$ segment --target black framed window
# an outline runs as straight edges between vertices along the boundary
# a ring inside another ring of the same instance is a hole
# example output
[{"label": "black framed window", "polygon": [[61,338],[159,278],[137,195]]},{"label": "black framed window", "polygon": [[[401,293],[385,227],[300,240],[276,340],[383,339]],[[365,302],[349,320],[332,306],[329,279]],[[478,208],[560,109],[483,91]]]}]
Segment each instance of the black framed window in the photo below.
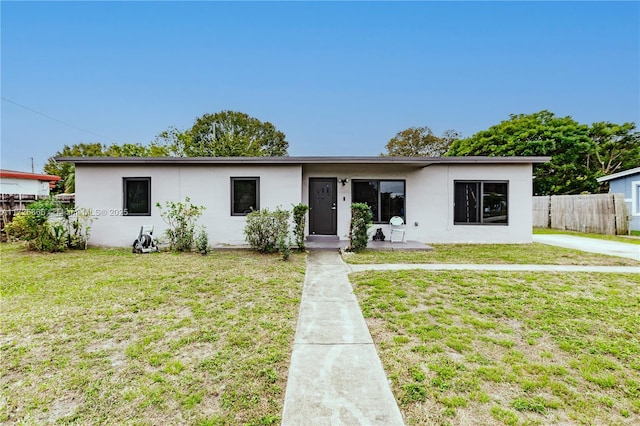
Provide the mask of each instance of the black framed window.
[{"label": "black framed window", "polygon": [[123,208],[125,215],[132,216],[151,216],[151,177],[136,177],[134,178],[123,178]]},{"label": "black framed window", "polygon": [[366,203],[370,206],[372,213],[374,223],[388,223],[393,216],[400,216],[405,220],[405,180],[352,180],[352,202]]},{"label": "black framed window", "polygon": [[243,216],[255,210],[259,210],[259,177],[231,177],[231,215],[236,216]]},{"label": "black framed window", "polygon": [[508,182],[504,181],[454,181],[454,224],[465,224],[508,225]]}]

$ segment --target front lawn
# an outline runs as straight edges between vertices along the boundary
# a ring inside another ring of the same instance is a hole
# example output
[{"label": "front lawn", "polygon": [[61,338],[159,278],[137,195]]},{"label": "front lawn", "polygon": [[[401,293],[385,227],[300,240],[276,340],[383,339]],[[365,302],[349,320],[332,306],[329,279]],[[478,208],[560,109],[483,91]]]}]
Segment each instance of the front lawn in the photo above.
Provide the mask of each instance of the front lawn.
[{"label": "front lawn", "polygon": [[568,249],[535,243],[529,244],[433,244],[434,251],[380,251],[366,250],[359,253],[347,254],[344,258],[347,263],[358,264],[413,263],[492,264],[538,264],[571,265],[640,266],[640,262],[630,259],[585,252],[578,250]]},{"label": "front lawn", "polygon": [[91,249],[87,251],[46,254],[26,252],[13,244],[0,244],[2,322],[0,326],[0,383],[1,391],[0,422],[34,424],[77,422],[81,424],[277,424],[281,415],[290,357],[304,275],[304,255],[293,255],[289,262],[282,262],[279,256],[260,255],[247,251],[214,252],[208,256],[167,253],[136,255],[124,250]]},{"label": "front lawn", "polygon": [[449,424],[466,425],[489,424],[640,424],[640,274],[468,272],[450,271],[433,272],[411,270],[392,272],[366,272],[354,274],[350,277],[397,400],[408,424]]}]

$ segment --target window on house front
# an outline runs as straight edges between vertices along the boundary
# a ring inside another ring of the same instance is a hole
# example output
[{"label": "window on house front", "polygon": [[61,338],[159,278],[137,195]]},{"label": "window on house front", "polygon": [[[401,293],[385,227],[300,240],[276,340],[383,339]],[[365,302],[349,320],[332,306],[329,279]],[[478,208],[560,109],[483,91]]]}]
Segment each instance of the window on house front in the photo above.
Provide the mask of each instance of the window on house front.
[{"label": "window on house front", "polygon": [[497,224],[504,225],[508,224],[508,182],[456,181],[454,184],[454,224]]},{"label": "window on house front", "polygon": [[374,223],[388,223],[392,217],[399,216],[405,219],[405,180],[354,180],[352,183],[352,202],[364,203],[368,204],[371,209]]},{"label": "window on house front", "polygon": [[151,215],[151,192],[150,188],[151,182],[151,177],[138,177],[136,178],[123,178],[123,209],[126,215],[133,216],[147,216]]},{"label": "window on house front", "polygon": [[259,177],[251,177],[249,178],[231,178],[231,215],[236,216],[243,216],[255,210],[259,210]]}]

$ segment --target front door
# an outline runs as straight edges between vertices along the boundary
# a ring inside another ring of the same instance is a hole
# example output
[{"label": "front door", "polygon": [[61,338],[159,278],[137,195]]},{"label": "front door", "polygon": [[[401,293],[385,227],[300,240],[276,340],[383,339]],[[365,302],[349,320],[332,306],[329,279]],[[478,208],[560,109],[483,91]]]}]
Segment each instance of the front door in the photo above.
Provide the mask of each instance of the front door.
[{"label": "front door", "polygon": [[337,196],[336,192],[337,182],[337,178],[309,178],[309,198],[310,202],[309,223],[310,234],[315,235],[337,235]]}]

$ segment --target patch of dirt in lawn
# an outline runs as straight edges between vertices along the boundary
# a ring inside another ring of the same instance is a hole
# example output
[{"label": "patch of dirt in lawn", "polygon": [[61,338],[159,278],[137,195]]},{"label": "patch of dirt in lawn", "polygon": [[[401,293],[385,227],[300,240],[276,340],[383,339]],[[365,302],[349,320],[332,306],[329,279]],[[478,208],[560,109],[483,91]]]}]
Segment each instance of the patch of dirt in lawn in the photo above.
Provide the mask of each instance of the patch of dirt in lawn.
[{"label": "patch of dirt in lawn", "polygon": [[131,343],[127,340],[119,340],[115,338],[111,338],[95,342],[86,347],[86,352],[91,353],[103,351],[111,351],[124,349]]},{"label": "patch of dirt in lawn", "polygon": [[367,324],[371,334],[374,342],[391,341],[393,336],[395,336],[397,333],[389,331],[386,327],[386,323],[384,320],[377,318],[366,318],[365,320]]},{"label": "patch of dirt in lawn", "polygon": [[221,412],[220,397],[218,392],[211,390],[212,391],[204,396],[198,407],[202,416],[206,418],[211,417]]},{"label": "patch of dirt in lawn", "polygon": [[71,416],[82,403],[78,397],[72,396],[66,396],[62,399],[54,400],[49,407],[48,413],[42,413],[48,415],[38,420],[43,420],[50,424],[55,423],[59,420],[66,417]]},{"label": "patch of dirt in lawn", "polygon": [[217,353],[216,346],[215,344],[204,342],[198,342],[184,347],[181,351],[181,354],[177,356],[178,360],[186,364],[198,365],[202,360],[212,356]]},{"label": "patch of dirt in lawn", "polygon": [[457,352],[449,350],[446,350],[445,353],[447,356],[455,362],[459,363],[463,362],[465,358],[464,355],[461,354]]},{"label": "patch of dirt in lawn", "polygon": [[107,358],[110,362],[112,367],[117,369],[120,368],[124,368],[127,362],[125,351],[131,342],[128,340],[119,340],[115,338],[110,338],[105,340],[95,342],[87,346],[86,351],[88,353],[105,352],[109,354]]}]

